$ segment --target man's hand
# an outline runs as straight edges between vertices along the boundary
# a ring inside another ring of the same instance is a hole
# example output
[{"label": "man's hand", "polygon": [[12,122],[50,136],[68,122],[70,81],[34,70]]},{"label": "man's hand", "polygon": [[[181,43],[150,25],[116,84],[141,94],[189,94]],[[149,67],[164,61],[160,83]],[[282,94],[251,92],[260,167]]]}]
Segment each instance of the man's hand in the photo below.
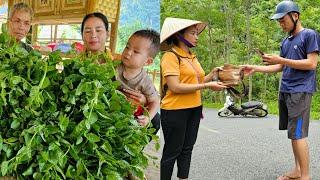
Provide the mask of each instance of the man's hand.
[{"label": "man's hand", "polygon": [[255,66],[253,65],[241,65],[241,67],[243,67],[245,77],[246,76],[252,75],[255,71]]},{"label": "man's hand", "polygon": [[278,55],[268,54],[266,54],[262,56],[263,61],[265,65],[281,64],[283,60],[283,58]]}]

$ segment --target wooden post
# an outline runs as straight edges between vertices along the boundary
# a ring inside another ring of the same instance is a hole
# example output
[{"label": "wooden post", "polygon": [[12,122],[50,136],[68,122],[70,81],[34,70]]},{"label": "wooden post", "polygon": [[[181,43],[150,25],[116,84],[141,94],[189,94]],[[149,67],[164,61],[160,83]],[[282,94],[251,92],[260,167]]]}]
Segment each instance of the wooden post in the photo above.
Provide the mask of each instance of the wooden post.
[{"label": "wooden post", "polygon": [[57,37],[58,25],[53,26],[55,27],[54,30],[55,28],[54,35],[54,41],[56,44]]},{"label": "wooden post", "polygon": [[36,24],[32,26],[32,33],[31,40],[32,44],[35,44],[37,42],[38,36],[38,24]]},{"label": "wooden post", "polygon": [[50,41],[52,44],[53,40],[53,25],[50,25],[50,31],[51,29],[50,37]]},{"label": "wooden post", "polygon": [[110,44],[110,49],[112,53],[115,53],[117,38],[118,25],[120,20],[119,21],[120,11],[120,0],[118,0],[118,4],[117,11],[116,19],[114,23],[111,23],[111,29]]}]

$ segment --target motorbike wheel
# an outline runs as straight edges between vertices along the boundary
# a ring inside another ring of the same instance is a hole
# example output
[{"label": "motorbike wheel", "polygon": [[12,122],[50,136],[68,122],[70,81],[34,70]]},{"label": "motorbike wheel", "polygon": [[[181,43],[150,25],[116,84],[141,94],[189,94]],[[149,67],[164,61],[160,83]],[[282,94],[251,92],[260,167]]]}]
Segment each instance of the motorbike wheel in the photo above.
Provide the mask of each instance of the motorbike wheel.
[{"label": "motorbike wheel", "polygon": [[218,116],[223,117],[227,117],[233,114],[230,110],[228,110],[224,111],[218,112]]},{"label": "motorbike wheel", "polygon": [[264,117],[268,115],[268,111],[265,109],[261,108],[257,108],[257,109],[252,110],[252,115],[254,115],[260,117]]}]

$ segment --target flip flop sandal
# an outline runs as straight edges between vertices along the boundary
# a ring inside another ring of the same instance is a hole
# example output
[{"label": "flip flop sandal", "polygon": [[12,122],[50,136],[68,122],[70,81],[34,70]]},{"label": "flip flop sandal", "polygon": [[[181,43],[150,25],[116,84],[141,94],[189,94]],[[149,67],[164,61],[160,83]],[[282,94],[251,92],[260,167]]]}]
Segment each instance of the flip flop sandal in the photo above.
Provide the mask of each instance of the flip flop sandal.
[{"label": "flip flop sandal", "polygon": [[286,175],[282,175],[278,177],[277,180],[298,180],[301,178],[299,177],[293,177]]}]

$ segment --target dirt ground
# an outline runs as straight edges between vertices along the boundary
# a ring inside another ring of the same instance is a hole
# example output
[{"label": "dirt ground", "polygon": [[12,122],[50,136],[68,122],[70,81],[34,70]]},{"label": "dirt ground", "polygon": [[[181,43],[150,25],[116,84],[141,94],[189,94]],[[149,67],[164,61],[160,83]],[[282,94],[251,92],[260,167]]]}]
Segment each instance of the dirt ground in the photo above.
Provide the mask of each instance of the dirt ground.
[{"label": "dirt ground", "polygon": [[161,151],[163,150],[159,149],[157,152],[155,149],[155,143],[156,142],[152,141],[145,147],[145,150],[144,150],[146,153],[155,157],[157,157],[157,159],[155,160],[150,159],[149,161],[149,165],[145,172],[145,173],[147,180],[159,180],[160,178],[160,165]]}]

